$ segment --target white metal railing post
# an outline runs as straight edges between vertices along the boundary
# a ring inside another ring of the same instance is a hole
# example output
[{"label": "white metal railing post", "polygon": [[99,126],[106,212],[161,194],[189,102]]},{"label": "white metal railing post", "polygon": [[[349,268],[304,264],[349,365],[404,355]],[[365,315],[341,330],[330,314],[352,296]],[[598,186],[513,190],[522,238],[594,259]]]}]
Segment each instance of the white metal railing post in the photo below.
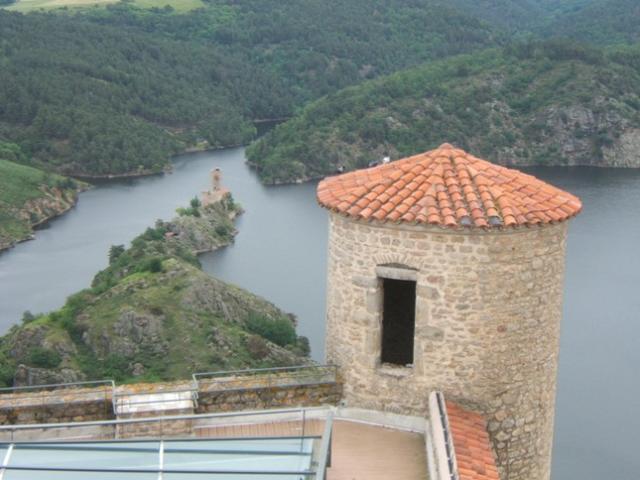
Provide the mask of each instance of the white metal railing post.
[{"label": "white metal railing post", "polygon": [[159,450],[159,465],[158,480],[163,480],[164,460],[164,440],[160,439]]},{"label": "white metal railing post", "polygon": [[4,474],[9,463],[12,452],[13,452],[14,444],[12,444],[14,443],[10,444],[8,448],[0,468],[0,480],[4,479]]},{"label": "white metal railing post", "polygon": [[325,428],[322,437],[319,455],[319,460],[316,478],[316,480],[326,480],[326,469],[331,466],[332,431],[333,425],[333,412],[329,411],[325,420]]}]

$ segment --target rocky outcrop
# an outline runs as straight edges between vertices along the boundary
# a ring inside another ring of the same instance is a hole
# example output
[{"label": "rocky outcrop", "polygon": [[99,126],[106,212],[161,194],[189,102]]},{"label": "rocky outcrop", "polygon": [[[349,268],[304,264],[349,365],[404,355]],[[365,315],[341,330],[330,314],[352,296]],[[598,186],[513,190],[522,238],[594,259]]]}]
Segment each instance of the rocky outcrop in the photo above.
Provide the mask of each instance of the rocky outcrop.
[{"label": "rocky outcrop", "polygon": [[603,148],[603,153],[606,163],[611,166],[620,167],[640,167],[640,128],[628,128],[613,142],[611,146]]},{"label": "rocky outcrop", "polygon": [[13,246],[17,243],[27,240],[33,237],[33,229],[47,222],[52,219],[65,213],[73,207],[77,202],[79,192],[86,188],[86,186],[80,186],[77,188],[65,188],[49,187],[43,184],[40,188],[41,196],[29,200],[21,206],[8,209],[7,214],[25,226],[22,230],[25,233],[18,235],[3,235],[2,229],[0,229],[0,251],[7,249]]},{"label": "rocky outcrop", "polygon": [[[513,144],[500,148],[497,152],[497,160],[501,163],[509,165],[533,165],[537,164],[579,166],[624,167],[640,168],[640,129],[619,112],[620,106],[612,99],[599,98],[595,100],[595,108],[582,105],[552,106],[541,111],[522,128],[513,128],[514,135],[517,140]],[[513,119],[503,118],[506,124]]]},{"label": "rocky outcrop", "polygon": [[46,187],[42,188],[44,196],[27,202],[21,211],[20,216],[30,222],[33,227],[36,227],[59,215],[63,214],[75,205],[77,201],[77,190]]},{"label": "rocky outcrop", "polygon": [[187,215],[181,215],[164,225],[170,232],[169,237],[197,253],[202,253],[212,251],[228,244],[237,232],[232,223],[235,218],[242,213],[242,209],[236,205],[230,195],[226,195],[217,203],[206,206],[198,207],[199,216]]},{"label": "rocky outcrop", "polygon": [[29,367],[22,364],[17,367],[14,379],[14,386],[45,385],[76,382],[85,380],[87,378],[82,373],[75,369],[71,368],[64,368],[56,370],[34,367]]},{"label": "rocky outcrop", "polygon": [[[169,380],[189,377],[193,372],[221,369],[296,365],[308,363],[308,343],[294,335],[295,319],[260,297],[211,277],[198,267],[195,253],[217,249],[233,241],[235,231],[232,220],[240,212],[229,195],[214,204],[178,210],[183,214],[168,222],[161,221],[134,240],[128,250],[122,248],[110,251],[110,266],[95,276],[94,287],[72,296],[60,311],[28,319],[28,323],[12,329],[0,342],[0,375],[11,373],[15,384],[60,383],[82,379]],[[0,380],[10,384],[9,377]]]}]

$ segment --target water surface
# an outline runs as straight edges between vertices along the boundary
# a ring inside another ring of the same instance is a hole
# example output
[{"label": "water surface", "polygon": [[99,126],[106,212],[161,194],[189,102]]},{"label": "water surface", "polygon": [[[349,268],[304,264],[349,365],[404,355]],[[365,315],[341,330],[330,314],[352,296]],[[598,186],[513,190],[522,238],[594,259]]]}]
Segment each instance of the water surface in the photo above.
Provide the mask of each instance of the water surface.
[{"label": "water surface", "polygon": [[[126,243],[159,218],[170,218],[178,205],[185,205],[191,197],[208,186],[208,170],[220,166],[224,182],[247,211],[237,222],[240,232],[233,246],[200,257],[205,271],[258,293],[299,317],[299,332],[310,337],[314,359],[323,358],[327,224],[326,213],[315,204],[315,184],[274,187],[263,187],[244,163],[243,149],[180,156],[175,159],[175,171],[171,175],[105,184],[83,194],[78,207],[37,233],[37,238],[0,255],[0,328],[4,331],[20,319],[23,310],[44,311],[62,306],[66,296],[88,285],[95,272],[107,264],[106,252],[111,244]],[[640,456],[635,452],[640,442],[640,349],[635,345],[640,334],[640,171],[584,168],[534,168],[528,172],[581,196],[586,209],[570,224],[566,279],[565,312],[562,330],[553,475],[554,480],[636,480],[640,469]]]}]

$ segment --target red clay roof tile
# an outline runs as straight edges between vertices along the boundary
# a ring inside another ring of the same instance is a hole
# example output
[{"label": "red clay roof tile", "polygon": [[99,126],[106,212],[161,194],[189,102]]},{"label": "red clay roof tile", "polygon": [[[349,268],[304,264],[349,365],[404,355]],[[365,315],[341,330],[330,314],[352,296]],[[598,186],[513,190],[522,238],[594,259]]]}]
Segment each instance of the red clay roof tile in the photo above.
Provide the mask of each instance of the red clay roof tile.
[{"label": "red clay roof tile", "polygon": [[[505,168],[477,158],[448,144],[444,144],[435,150],[371,168],[327,178],[319,184],[317,194],[319,203],[326,208],[358,219],[376,219],[380,221],[397,221],[439,225],[447,227],[463,227],[468,225],[483,228],[500,228],[504,227],[543,224],[565,221],[581,212],[582,204],[578,198],[519,171]],[[473,221],[469,222],[466,216],[471,216]]]},{"label": "red clay roof tile", "polygon": [[495,461],[494,455],[484,419],[480,414],[467,410],[452,402],[445,401],[450,430],[452,435],[453,447],[456,456],[456,460],[460,480],[500,480]]}]

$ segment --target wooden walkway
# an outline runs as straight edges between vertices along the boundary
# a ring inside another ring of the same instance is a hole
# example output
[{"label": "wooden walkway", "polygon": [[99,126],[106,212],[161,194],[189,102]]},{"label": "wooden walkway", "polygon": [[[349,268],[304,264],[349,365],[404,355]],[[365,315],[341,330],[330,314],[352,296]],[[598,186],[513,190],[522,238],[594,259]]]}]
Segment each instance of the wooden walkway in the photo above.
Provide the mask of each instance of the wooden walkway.
[{"label": "wooden walkway", "polygon": [[[427,480],[427,475],[424,435],[342,420],[335,420],[333,425],[332,464],[328,472],[328,480]],[[242,425],[237,425],[202,428],[197,431],[197,436],[226,437],[253,436],[295,436],[303,434],[300,421]],[[307,420],[304,429],[305,435],[322,435],[324,421],[318,420]]]}]

